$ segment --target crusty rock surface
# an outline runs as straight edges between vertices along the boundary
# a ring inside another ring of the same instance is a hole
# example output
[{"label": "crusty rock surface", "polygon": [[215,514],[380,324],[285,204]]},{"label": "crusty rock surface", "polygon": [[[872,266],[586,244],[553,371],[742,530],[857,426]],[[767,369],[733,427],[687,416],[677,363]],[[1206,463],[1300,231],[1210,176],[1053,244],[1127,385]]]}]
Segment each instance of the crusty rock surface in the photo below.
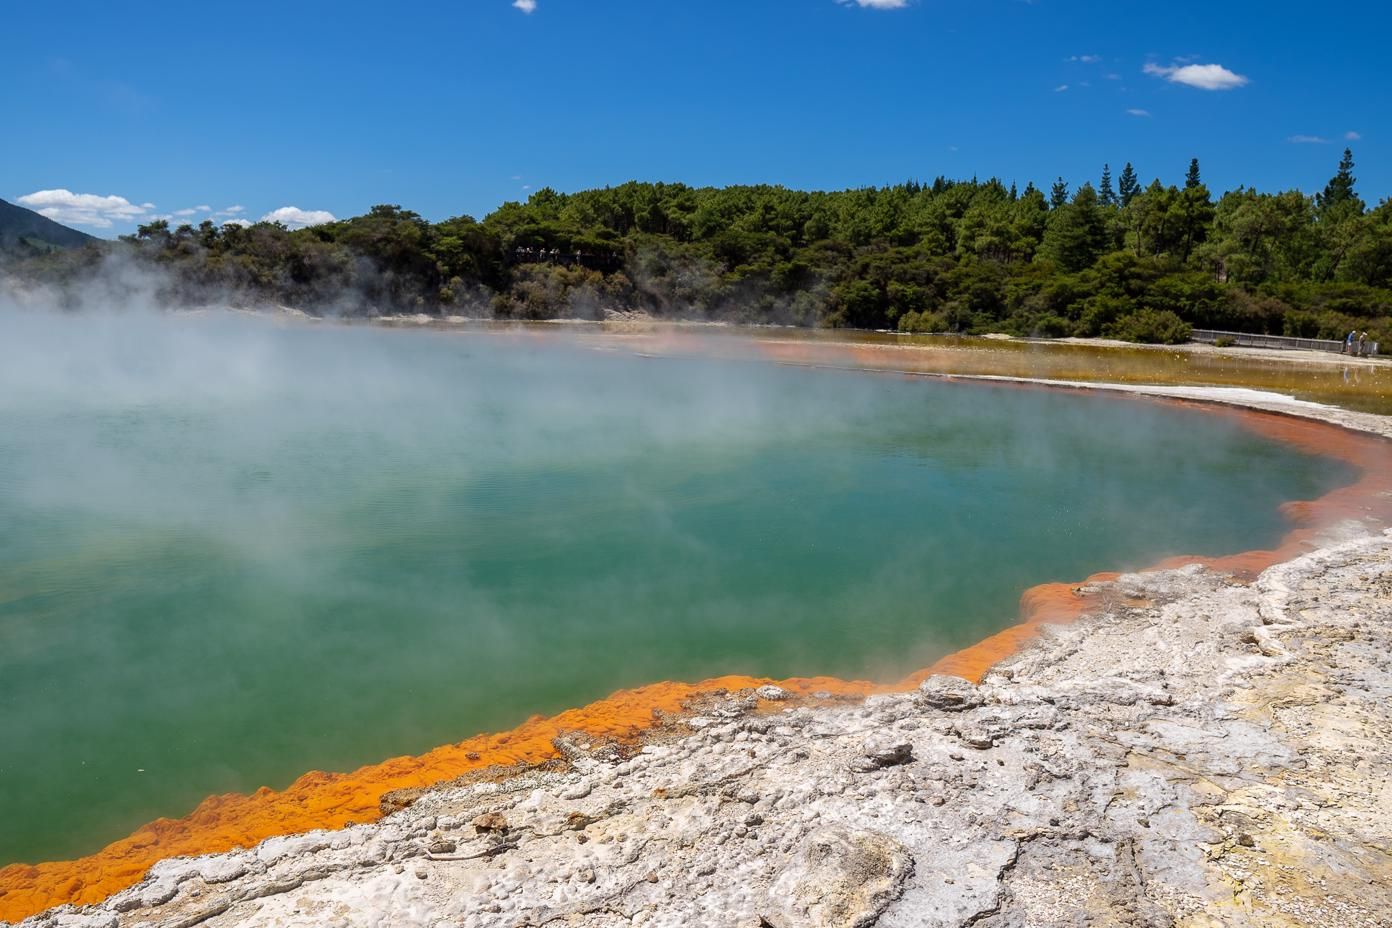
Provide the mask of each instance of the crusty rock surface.
[{"label": "crusty rock surface", "polygon": [[1058,628],[990,673],[980,687],[931,677],[918,692],[852,702],[791,700],[783,693],[733,693],[663,727],[639,750],[568,744],[567,763],[432,789],[377,824],[268,840],[245,852],[161,862],[142,883],[92,908],[59,908],[26,921],[26,928],[246,926],[774,926],[1390,926],[1392,910],[1392,535],[1347,522],[1322,550],[1268,570],[1249,586],[1198,567],[1121,577],[1118,603],[1144,601]]},{"label": "crusty rock surface", "polygon": [[[1116,926],[1392,928],[1392,531],[1351,520],[1330,531],[1318,551],[1269,569],[1249,586],[1199,567],[1122,576],[1109,611],[1049,631],[1040,641],[994,668],[979,687],[951,677],[931,677],[916,692],[857,701],[797,700],[774,685],[701,703],[693,716],[667,719],[634,751],[584,736],[556,739],[565,763],[384,796],[385,819],[373,825],[273,838],[247,851],[162,861],[137,885],[93,907],[59,907],[20,923],[26,928],[89,928],[507,926],[984,926]],[[1329,408],[1251,389],[1068,384],[1297,414],[1392,438],[1392,418]]]}]

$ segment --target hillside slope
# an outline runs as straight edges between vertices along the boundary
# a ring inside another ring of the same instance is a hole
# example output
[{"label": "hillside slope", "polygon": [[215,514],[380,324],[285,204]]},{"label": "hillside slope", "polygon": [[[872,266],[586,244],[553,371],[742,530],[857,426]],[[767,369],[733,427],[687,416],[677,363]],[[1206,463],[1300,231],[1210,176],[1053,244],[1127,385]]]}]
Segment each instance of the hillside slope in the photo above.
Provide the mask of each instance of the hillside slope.
[{"label": "hillside slope", "polygon": [[0,252],[27,250],[47,251],[56,248],[80,247],[95,240],[92,236],[60,224],[32,210],[0,200]]}]

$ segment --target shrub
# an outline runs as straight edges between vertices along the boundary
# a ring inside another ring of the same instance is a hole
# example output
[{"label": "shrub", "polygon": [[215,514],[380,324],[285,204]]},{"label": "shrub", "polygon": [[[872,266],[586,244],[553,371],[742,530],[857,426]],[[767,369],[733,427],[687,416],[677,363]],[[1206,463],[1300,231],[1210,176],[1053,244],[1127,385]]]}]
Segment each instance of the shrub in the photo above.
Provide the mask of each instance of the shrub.
[{"label": "shrub", "polygon": [[1072,334],[1074,327],[1071,322],[1056,315],[1045,315],[1034,320],[1030,333],[1031,337],[1050,338],[1065,337]]},{"label": "shrub", "polygon": [[1124,298],[1103,295],[1090,298],[1083,303],[1077,327],[1077,334],[1090,337],[1100,335],[1126,314],[1135,305]]},{"label": "shrub", "polygon": [[928,311],[916,312],[911,311],[902,315],[898,321],[898,329],[903,332],[925,334],[940,333],[948,331],[948,324],[946,319],[941,313],[933,313]]},{"label": "shrub", "polygon": [[1193,328],[1172,311],[1164,310],[1141,309],[1118,320],[1110,326],[1107,334],[1126,341],[1150,344],[1178,344],[1188,341]]}]

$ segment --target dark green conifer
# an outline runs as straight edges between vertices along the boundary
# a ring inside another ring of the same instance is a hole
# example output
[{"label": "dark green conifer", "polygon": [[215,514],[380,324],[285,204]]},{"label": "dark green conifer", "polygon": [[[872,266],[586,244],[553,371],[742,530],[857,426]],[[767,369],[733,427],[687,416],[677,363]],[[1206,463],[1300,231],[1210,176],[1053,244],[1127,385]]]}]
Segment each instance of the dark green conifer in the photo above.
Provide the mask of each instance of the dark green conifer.
[{"label": "dark green conifer", "polygon": [[1068,185],[1060,175],[1052,186],[1050,197],[1050,205],[1051,209],[1057,209],[1068,203],[1069,199],[1069,192]]},{"label": "dark green conifer", "polygon": [[1119,194],[1121,205],[1125,207],[1129,206],[1132,200],[1140,191],[1139,181],[1131,163],[1127,162],[1119,178]]},{"label": "dark green conifer", "polygon": [[1192,158],[1190,164],[1186,177],[1185,185],[1185,189],[1194,189],[1201,185],[1199,162],[1197,158]]},{"label": "dark green conifer", "polygon": [[1099,203],[1104,207],[1114,207],[1117,203],[1117,197],[1113,187],[1111,174],[1109,164],[1104,164],[1104,169],[1102,173],[1100,184],[1097,192],[1098,194]]},{"label": "dark green conifer", "polygon": [[1354,163],[1351,150],[1346,148],[1336,174],[1328,183],[1322,192],[1316,195],[1316,203],[1321,213],[1327,214],[1334,210],[1362,213],[1365,205],[1355,192]]}]

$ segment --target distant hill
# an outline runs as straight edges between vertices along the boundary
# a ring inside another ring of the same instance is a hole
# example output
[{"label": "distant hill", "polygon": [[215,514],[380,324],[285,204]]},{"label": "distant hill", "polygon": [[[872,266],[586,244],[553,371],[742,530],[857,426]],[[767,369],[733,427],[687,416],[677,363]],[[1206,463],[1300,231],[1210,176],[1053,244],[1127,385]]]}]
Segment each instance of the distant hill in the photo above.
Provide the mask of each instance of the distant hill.
[{"label": "distant hill", "polygon": [[41,252],[82,246],[95,240],[93,236],[62,225],[32,210],[0,200],[0,252]]}]

